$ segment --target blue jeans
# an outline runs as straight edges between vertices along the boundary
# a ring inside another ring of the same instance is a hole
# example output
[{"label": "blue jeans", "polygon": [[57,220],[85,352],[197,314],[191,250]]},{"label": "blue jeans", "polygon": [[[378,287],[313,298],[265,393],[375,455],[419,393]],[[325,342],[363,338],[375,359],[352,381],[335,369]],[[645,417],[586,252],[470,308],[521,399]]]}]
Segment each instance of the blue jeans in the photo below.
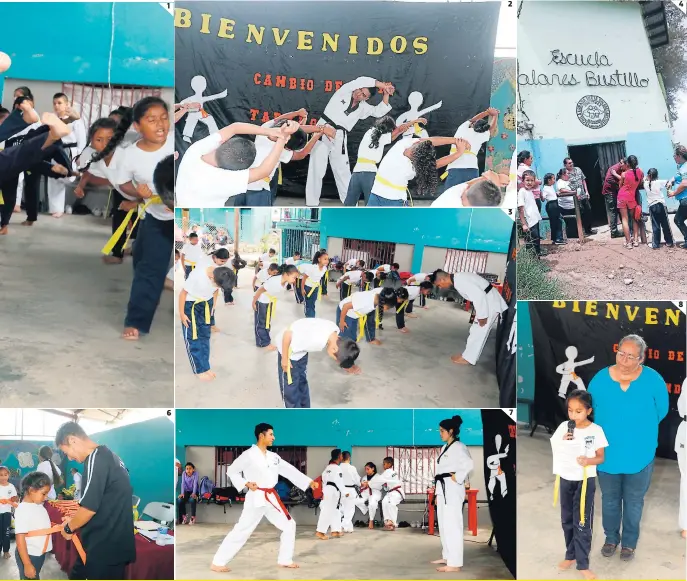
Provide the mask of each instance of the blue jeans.
[{"label": "blue jeans", "polygon": [[402,200],[392,200],[384,198],[372,193],[369,198],[367,206],[404,206],[405,202]]},{"label": "blue jeans", "polygon": [[602,494],[602,522],[607,543],[633,549],[636,549],[638,540],[645,495],[649,487],[654,465],[654,460],[639,472],[634,474],[610,474],[598,470],[598,479]]},{"label": "blue jeans", "polygon": [[479,177],[479,170],[476,168],[456,168],[448,170],[448,175],[445,182],[445,189],[458,185]]},{"label": "blue jeans", "polygon": [[[36,577],[33,578],[39,581],[40,577],[40,572],[45,561],[46,555],[44,554],[40,556],[35,556],[29,555],[30,560],[32,564],[36,570]],[[23,580],[27,579],[24,572],[24,565],[22,561],[18,551],[15,551],[15,557],[19,573],[20,579]]]},{"label": "blue jeans", "polygon": [[364,201],[364,205],[367,205],[369,200],[371,190],[374,184],[376,173],[367,171],[365,172],[353,172],[349,185],[347,195],[343,206],[356,206],[362,197]]}]

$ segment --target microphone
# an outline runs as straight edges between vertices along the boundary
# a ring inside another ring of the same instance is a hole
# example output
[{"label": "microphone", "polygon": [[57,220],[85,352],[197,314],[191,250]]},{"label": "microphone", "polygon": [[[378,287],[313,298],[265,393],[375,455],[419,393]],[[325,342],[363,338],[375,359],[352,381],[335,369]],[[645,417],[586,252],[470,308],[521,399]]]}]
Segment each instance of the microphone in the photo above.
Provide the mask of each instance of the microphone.
[{"label": "microphone", "polygon": [[576,423],[574,420],[570,420],[567,422],[568,432],[568,433],[572,435],[574,433],[575,425],[576,427]]}]

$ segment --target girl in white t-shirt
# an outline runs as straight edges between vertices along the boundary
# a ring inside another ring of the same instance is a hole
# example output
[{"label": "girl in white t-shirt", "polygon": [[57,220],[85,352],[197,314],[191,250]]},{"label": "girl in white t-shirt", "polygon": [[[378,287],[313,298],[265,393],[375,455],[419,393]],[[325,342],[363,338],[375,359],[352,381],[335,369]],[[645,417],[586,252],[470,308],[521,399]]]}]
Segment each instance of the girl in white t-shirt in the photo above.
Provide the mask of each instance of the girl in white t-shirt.
[{"label": "girl in white t-shirt", "polygon": [[254,326],[256,345],[269,351],[278,349],[271,342],[270,331],[275,313],[276,304],[279,296],[287,292],[291,285],[295,284],[298,276],[298,268],[294,265],[283,264],[277,268],[276,273],[265,280],[257,290],[252,301],[252,307],[254,311]]},{"label": "girl in white t-shirt", "polygon": [[425,297],[430,294],[433,288],[433,283],[424,280],[419,286],[407,286],[396,289],[397,299],[398,305],[396,309],[396,321],[398,330],[403,333],[410,333],[405,324],[405,318],[417,318],[417,315],[413,314],[414,301],[418,298]]},{"label": "girl in white t-shirt", "polygon": [[12,514],[12,507],[17,505],[19,499],[15,486],[9,482],[10,472],[8,468],[4,466],[0,466],[0,549],[2,550],[4,559],[8,559],[11,557],[10,552],[10,534]]},{"label": "girl in white t-shirt", "polygon": [[659,249],[661,242],[661,228],[663,230],[667,247],[674,248],[674,241],[669,223],[665,200],[663,194],[663,190],[666,186],[668,180],[659,180],[658,171],[654,167],[648,170],[644,182],[644,188],[647,195],[647,200],[652,222],[652,229],[653,239],[651,245],[652,249]]},{"label": "girl in white t-shirt", "polygon": [[322,286],[323,280],[328,273],[329,265],[329,257],[326,251],[319,250],[313,257],[312,264],[302,266],[299,270],[302,276],[300,280],[301,292],[304,299],[304,312],[306,318],[314,318],[316,315],[316,304],[322,293]]},{"label": "girl in white t-shirt", "polygon": [[47,474],[38,471],[27,474],[22,481],[22,501],[14,512],[16,547],[15,557],[19,571],[20,579],[39,579],[41,570],[45,562],[46,554],[52,550],[52,535],[26,536],[30,532],[52,528],[49,514],[43,505],[51,489],[51,482]]},{"label": "girl in white t-shirt", "polygon": [[358,292],[340,302],[337,308],[336,320],[339,326],[341,336],[357,341],[365,337],[368,343],[379,346],[382,342],[376,338],[377,320],[377,310],[384,311],[396,307],[397,299],[394,289],[381,287],[370,291]]},{"label": "girl in white t-shirt", "polygon": [[37,471],[45,473],[50,478],[52,485],[48,497],[51,500],[57,500],[57,495],[56,490],[63,488],[64,480],[60,468],[52,461],[53,451],[49,446],[42,446],[39,450],[39,457],[41,461],[37,467]]},{"label": "girl in white t-shirt", "polygon": [[215,307],[220,289],[230,288],[234,286],[236,277],[229,267],[206,266],[208,267],[194,269],[187,279],[179,296],[179,311],[182,324],[182,333],[193,372],[200,380],[211,381],[217,377],[210,367],[210,341]]},{"label": "girl in white t-shirt", "polygon": [[593,422],[592,396],[585,390],[574,390],[566,399],[569,421],[561,423],[550,439],[553,455],[553,472],[556,476],[554,503],[560,490],[561,518],[566,548],[565,558],[559,565],[559,569],[569,569],[574,563],[585,579],[595,579],[594,573],[589,569],[589,555],[591,548],[593,524],[593,504],[595,491],[596,467],[604,462],[604,448],[609,445],[602,428]]},{"label": "girl in white t-shirt", "polygon": [[555,177],[553,173],[547,173],[543,179],[543,185],[541,191],[541,197],[545,205],[546,211],[549,218],[552,242],[557,245],[567,244],[563,238],[559,201],[558,195],[554,187]]}]

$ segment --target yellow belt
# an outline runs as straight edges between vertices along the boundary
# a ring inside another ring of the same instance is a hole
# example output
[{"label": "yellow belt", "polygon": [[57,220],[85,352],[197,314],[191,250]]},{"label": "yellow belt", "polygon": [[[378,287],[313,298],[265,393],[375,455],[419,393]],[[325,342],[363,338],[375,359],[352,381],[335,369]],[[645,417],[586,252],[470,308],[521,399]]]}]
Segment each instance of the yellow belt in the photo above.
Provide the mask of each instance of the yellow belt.
[{"label": "yellow belt", "polygon": [[307,297],[310,298],[310,297],[317,287],[318,289],[319,287],[318,295],[318,299],[320,299],[321,298],[322,288],[320,283],[316,283],[315,285],[311,287],[310,291],[308,292]]},{"label": "yellow belt", "polygon": [[419,123],[415,123],[414,126],[414,134],[417,135],[421,135],[422,129],[421,125]]},{"label": "yellow belt", "polygon": [[[583,466],[583,481],[581,494],[580,501],[580,524],[583,525],[585,524],[585,516],[586,498],[588,479],[587,470],[587,466]],[[556,475],[556,479],[554,487],[554,494],[553,507],[557,504],[559,494],[560,484],[560,475]]]},{"label": "yellow belt", "polygon": [[377,181],[382,184],[397,190],[406,192],[405,191],[407,190],[407,186],[400,186],[393,183],[378,175],[376,177],[376,181]]},{"label": "yellow belt", "polygon": [[359,324],[357,341],[361,341],[364,337],[364,331],[366,324],[366,323],[368,316],[367,314],[363,315],[359,315]]},{"label": "yellow belt", "polygon": [[282,185],[283,176],[282,175],[282,168],[281,164],[279,164],[278,169],[278,185]]},{"label": "yellow belt", "polygon": [[365,158],[357,158],[357,163],[366,164],[371,164],[376,166],[377,164],[377,162],[376,161]]},{"label": "yellow belt", "polygon": [[192,339],[197,341],[197,328],[195,314],[195,305],[201,303],[205,302],[205,322],[209,325],[211,321],[210,310],[209,304],[208,300],[198,300],[193,303],[192,308],[192,313],[191,317],[192,323]]},{"label": "yellow belt", "polygon": [[[448,175],[448,169],[447,171],[443,173],[440,177],[441,181],[445,180]],[[477,156],[476,155],[475,153],[469,150],[465,150],[467,151],[464,151],[463,155],[468,155],[466,154],[473,155]],[[455,146],[451,146],[450,154],[452,154],[456,152],[457,151]]]},{"label": "yellow belt", "polygon": [[2,195],[2,190],[0,190],[0,205],[4,205],[5,204],[3,194]]},{"label": "yellow belt", "polygon": [[293,352],[291,348],[289,348],[288,356],[287,361],[288,361],[287,376],[288,385],[290,385],[294,382],[292,382],[291,365],[291,359],[290,359]]},{"label": "yellow belt", "polygon": [[368,291],[369,289],[370,284],[371,283],[367,282],[365,284],[365,290]]},{"label": "yellow belt", "polygon": [[265,328],[270,329],[271,318],[274,314],[274,310],[276,307],[277,298],[269,295],[265,293],[269,300],[267,309],[266,318]]},{"label": "yellow belt", "polygon": [[[105,255],[109,255],[116,244],[126,230],[127,226],[131,220],[133,213],[139,208],[135,208],[128,211],[121,225],[117,229],[100,252]],[[131,230],[128,234],[123,248],[126,248],[131,235],[139,220],[142,213],[152,204],[158,204],[162,203],[160,197],[156,195],[152,197],[144,204],[135,220]]]},{"label": "yellow belt", "polygon": [[346,285],[348,286],[348,292],[347,296],[351,296],[352,290],[352,285],[350,284]]},{"label": "yellow belt", "polygon": [[399,313],[403,310],[403,312],[406,308],[409,302],[409,300],[405,300],[397,310],[396,312]]}]

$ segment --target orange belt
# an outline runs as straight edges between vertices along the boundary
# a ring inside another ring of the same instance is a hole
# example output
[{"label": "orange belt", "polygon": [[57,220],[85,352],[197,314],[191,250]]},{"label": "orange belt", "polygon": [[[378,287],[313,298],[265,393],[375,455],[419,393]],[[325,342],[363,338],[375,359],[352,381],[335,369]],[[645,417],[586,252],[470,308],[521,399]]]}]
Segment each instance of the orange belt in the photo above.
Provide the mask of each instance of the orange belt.
[{"label": "orange belt", "polygon": [[10,499],[0,499],[0,504],[8,504],[12,506],[13,508],[17,508],[18,507],[18,503],[14,502]]},{"label": "orange belt", "polygon": [[[283,503],[277,491],[273,488],[258,488],[256,489],[265,492],[265,497],[268,503],[274,507],[277,511],[281,508],[282,513],[286,516],[287,520],[291,520],[291,517],[286,507]],[[270,499],[270,495],[274,495],[277,501],[278,506],[273,503]]]},{"label": "orange belt", "polygon": [[[51,528],[47,529],[40,529],[28,532],[26,535],[27,537],[46,536],[46,538],[43,550],[43,554],[46,554],[50,537],[53,533],[61,533],[66,523],[59,524],[51,523]],[[71,539],[83,563],[86,564],[86,554],[84,550],[80,539],[74,534]]]}]

